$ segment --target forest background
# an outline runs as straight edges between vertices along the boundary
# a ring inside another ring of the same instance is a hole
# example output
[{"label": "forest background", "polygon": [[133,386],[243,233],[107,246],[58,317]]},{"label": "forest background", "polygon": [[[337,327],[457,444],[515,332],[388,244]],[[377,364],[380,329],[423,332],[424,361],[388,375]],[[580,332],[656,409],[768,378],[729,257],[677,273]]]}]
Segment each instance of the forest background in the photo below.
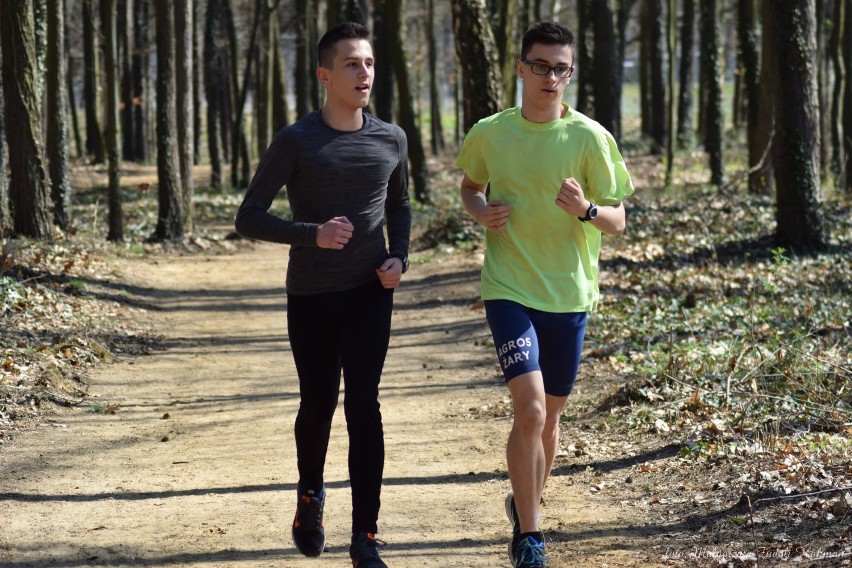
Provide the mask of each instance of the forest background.
[{"label": "forest background", "polygon": [[[567,96],[571,105],[602,123],[617,138],[639,191],[629,206],[629,229],[622,238],[606,240],[601,329],[590,330],[586,357],[618,379],[585,411],[567,410],[565,422],[583,421],[608,435],[655,436],[676,441],[682,491],[699,472],[725,464],[740,472],[718,487],[744,497],[717,520],[716,530],[741,531],[745,539],[793,552],[807,533],[849,554],[852,505],[849,435],[852,431],[852,223],[850,219],[852,126],[852,2],[846,0],[207,0],[0,0],[3,99],[0,137],[1,325],[0,330],[0,443],[52,405],[85,405],[85,369],[125,351],[146,351],[156,344],[156,336],[125,321],[100,303],[132,301],[94,293],[88,274],[109,272],[110,258],[234,246],[228,225],[257,161],[277,129],[322,106],[322,94],[314,74],[314,44],[328,25],[344,20],[362,21],[373,30],[377,69],[370,112],[402,126],[408,134],[417,249],[469,254],[481,248],[482,230],[465,217],[456,196],[459,177],[451,163],[465,132],[479,119],[518,101],[515,65],[522,34],[531,21],[557,19],[576,32],[576,72]],[[769,532],[763,541],[754,534],[756,502],[767,508]],[[577,458],[593,450],[573,446]]]}]

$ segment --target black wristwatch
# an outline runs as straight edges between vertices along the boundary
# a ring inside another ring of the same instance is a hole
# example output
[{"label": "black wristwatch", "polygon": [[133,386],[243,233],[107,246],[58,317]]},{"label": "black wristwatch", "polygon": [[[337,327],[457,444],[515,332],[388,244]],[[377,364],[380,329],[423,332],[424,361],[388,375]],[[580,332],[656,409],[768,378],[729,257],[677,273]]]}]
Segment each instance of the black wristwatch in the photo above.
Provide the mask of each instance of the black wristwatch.
[{"label": "black wristwatch", "polygon": [[598,210],[597,206],[592,202],[590,200],[590,204],[588,208],[584,217],[577,217],[582,222],[587,222],[596,219]]},{"label": "black wristwatch", "polygon": [[406,273],[409,267],[409,261],[408,257],[400,253],[394,253],[389,256],[393,258],[398,258],[402,263],[402,273]]}]

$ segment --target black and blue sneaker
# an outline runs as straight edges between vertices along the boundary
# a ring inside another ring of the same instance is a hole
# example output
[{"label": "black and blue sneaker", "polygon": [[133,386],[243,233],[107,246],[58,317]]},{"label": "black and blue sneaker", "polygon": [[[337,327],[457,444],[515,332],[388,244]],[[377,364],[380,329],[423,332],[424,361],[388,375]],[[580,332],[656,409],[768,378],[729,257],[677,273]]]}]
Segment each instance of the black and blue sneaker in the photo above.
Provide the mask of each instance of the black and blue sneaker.
[{"label": "black and blue sneaker", "polygon": [[297,489],[298,500],[296,512],[292,527],[292,536],[297,549],[304,555],[308,557],[318,557],[325,549],[325,536],[323,516],[324,501],[326,493],[324,487],[318,493],[311,489],[304,493]]},{"label": "black and blue sneaker", "polygon": [[547,565],[547,557],[545,553],[544,536],[541,531],[529,533],[519,533],[513,536],[512,540],[509,546],[509,558],[514,568],[542,568]]},{"label": "black and blue sneaker", "polygon": [[363,532],[357,532],[353,534],[349,552],[354,568],[387,568],[387,565],[380,559],[379,549],[384,547],[386,543],[376,538],[373,533]]}]

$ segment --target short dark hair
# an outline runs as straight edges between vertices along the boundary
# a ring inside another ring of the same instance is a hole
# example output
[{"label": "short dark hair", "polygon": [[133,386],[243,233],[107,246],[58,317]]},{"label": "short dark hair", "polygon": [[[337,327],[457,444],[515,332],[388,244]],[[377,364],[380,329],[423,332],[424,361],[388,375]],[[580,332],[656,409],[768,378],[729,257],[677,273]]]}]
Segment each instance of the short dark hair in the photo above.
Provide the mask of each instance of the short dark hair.
[{"label": "short dark hair", "polygon": [[575,41],[573,33],[565,27],[558,23],[554,22],[540,22],[532,25],[525,34],[522,41],[521,59],[526,60],[528,54],[534,44],[555,45],[568,45],[573,49],[575,46]]},{"label": "short dark hair", "polygon": [[318,44],[317,49],[318,66],[329,69],[332,68],[335,54],[335,48],[337,43],[342,40],[353,39],[362,39],[369,40],[370,36],[370,32],[368,28],[360,23],[350,22],[345,22],[331,28],[323,35]]}]

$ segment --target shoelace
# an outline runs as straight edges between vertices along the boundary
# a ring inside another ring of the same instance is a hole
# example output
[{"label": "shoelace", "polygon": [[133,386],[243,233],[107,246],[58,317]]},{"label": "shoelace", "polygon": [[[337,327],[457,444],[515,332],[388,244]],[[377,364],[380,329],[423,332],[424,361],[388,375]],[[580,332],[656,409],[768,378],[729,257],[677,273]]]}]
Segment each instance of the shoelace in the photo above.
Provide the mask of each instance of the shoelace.
[{"label": "shoelace", "polygon": [[373,534],[367,532],[367,538],[359,541],[355,545],[355,552],[358,558],[363,559],[379,559],[380,557],[378,550],[385,547],[387,543],[386,542],[376,538]]},{"label": "shoelace", "polygon": [[320,527],[322,523],[322,503],[319,498],[308,495],[301,495],[299,499],[298,514],[295,526],[306,529],[315,529]]},{"label": "shoelace", "polygon": [[547,564],[547,558],[545,554],[543,544],[535,543],[529,538],[524,538],[518,545],[518,549],[517,566],[542,566]]}]

